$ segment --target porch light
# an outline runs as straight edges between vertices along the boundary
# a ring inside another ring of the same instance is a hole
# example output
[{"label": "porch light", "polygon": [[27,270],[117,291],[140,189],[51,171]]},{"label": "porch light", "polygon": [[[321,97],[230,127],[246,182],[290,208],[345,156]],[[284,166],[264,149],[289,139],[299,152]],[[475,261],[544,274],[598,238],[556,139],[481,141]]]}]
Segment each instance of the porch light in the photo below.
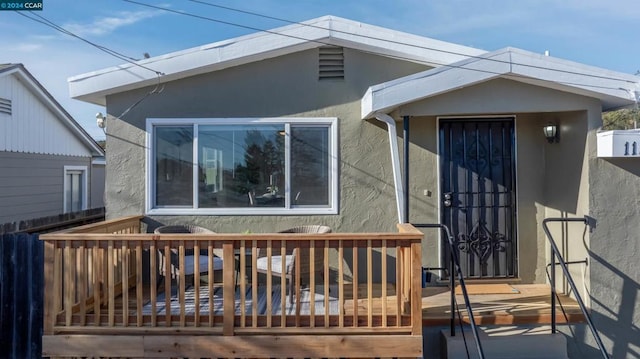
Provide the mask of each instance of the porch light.
[{"label": "porch light", "polygon": [[545,136],[549,143],[551,143],[558,142],[558,138],[557,125],[552,123],[549,123],[543,127],[543,131]]},{"label": "porch light", "polygon": [[96,117],[97,126],[102,129],[104,130],[105,126],[106,128],[106,123],[107,117],[100,112],[98,112],[95,117]]}]

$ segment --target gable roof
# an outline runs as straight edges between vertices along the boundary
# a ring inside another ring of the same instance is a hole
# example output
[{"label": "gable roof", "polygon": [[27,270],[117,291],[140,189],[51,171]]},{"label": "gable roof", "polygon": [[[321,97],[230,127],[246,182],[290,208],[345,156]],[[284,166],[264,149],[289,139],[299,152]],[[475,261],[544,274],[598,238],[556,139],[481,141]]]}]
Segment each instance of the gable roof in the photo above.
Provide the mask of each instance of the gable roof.
[{"label": "gable roof", "polygon": [[0,77],[12,75],[16,76],[38,100],[54,114],[75,137],[77,137],[93,156],[105,156],[104,151],[97,143],[73,118],[53,97],[44,87],[23,65],[19,64],[0,64]]},{"label": "gable roof", "polygon": [[447,65],[380,84],[370,87],[363,97],[361,103],[361,118],[370,118],[379,112],[388,113],[403,105],[432,97],[459,89],[499,78],[504,78],[599,99],[601,100],[603,110],[613,109],[634,104],[640,99],[640,77],[608,70],[508,47],[503,49],[466,59]]},{"label": "gable roof", "polygon": [[[440,66],[485,53],[481,50],[366,24],[333,16],[326,16],[295,24],[271,30],[252,34],[138,61],[137,65],[126,64],[68,78],[71,97],[80,100],[100,105],[105,105],[107,95],[214,71],[327,45],[341,46],[385,56],[400,58],[432,66]],[[158,75],[153,70],[163,74]]]}]

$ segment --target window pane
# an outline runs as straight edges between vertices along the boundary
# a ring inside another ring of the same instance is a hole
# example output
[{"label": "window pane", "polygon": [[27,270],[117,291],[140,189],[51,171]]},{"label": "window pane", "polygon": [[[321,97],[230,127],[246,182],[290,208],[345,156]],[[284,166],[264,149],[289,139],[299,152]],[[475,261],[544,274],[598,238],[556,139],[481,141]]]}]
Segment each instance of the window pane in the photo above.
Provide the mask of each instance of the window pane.
[{"label": "window pane", "polygon": [[329,193],[330,185],[329,150],[329,131],[328,127],[318,127],[292,126],[291,129],[291,204],[302,206],[330,206]]},{"label": "window pane", "polygon": [[65,203],[66,212],[74,212],[79,211],[83,209],[83,199],[82,195],[84,190],[83,187],[83,171],[75,170],[67,170],[66,173]]},{"label": "window pane", "polygon": [[65,177],[66,175],[65,182],[65,206],[66,212],[72,212],[72,188],[71,183],[72,179],[72,175],[70,172],[66,172]]},{"label": "window pane", "polygon": [[82,209],[82,182],[81,180],[82,176],[81,172],[77,172],[72,174],[71,188],[71,194],[72,198],[71,203],[71,211],[73,212],[78,211]]},{"label": "window pane", "polygon": [[284,207],[285,190],[284,181],[284,124],[272,125],[221,125],[199,126],[198,142],[199,146],[199,166],[198,195],[200,208],[259,207]]},{"label": "window pane", "polygon": [[193,126],[159,126],[155,128],[156,172],[156,205],[161,206],[192,206],[193,190]]}]

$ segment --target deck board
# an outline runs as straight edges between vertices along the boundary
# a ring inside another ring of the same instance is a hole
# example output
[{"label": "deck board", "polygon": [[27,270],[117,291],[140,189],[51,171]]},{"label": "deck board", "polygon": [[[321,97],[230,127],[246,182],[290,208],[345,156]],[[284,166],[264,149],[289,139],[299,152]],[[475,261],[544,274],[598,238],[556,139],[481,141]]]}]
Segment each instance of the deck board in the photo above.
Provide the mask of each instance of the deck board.
[{"label": "deck board", "polygon": [[[482,294],[469,294],[469,299],[472,304],[475,319],[478,324],[493,324],[500,325],[523,324],[549,324],[551,320],[550,287],[545,284],[512,284],[513,288],[517,289],[520,293]],[[423,326],[449,325],[450,317],[450,290],[446,287],[432,287],[423,289],[422,307],[423,311]],[[564,294],[559,294],[560,300],[556,305],[557,309],[556,318],[558,323],[573,322],[583,322],[584,318],[576,301]],[[465,309],[462,295],[456,295],[456,299],[461,310],[461,315],[464,322],[469,323],[468,316]],[[567,317],[563,314],[562,307],[566,313]]]},{"label": "deck board", "polygon": [[[511,284],[520,293],[469,294],[477,324],[511,325],[516,324],[547,324],[551,323],[550,290],[547,284]],[[450,292],[448,286],[423,288],[422,297],[422,306],[423,326],[436,326],[449,325],[450,315]],[[564,294],[559,294],[560,301],[557,305],[556,319],[559,324],[569,322],[578,323],[586,321],[576,301]],[[353,287],[351,283],[344,282],[343,305],[346,317],[354,314]],[[382,284],[374,284],[371,290],[373,296],[372,305],[372,314],[379,315],[383,312],[382,299]],[[396,289],[394,283],[387,283],[386,290],[387,314],[395,315],[397,306]],[[369,290],[366,283],[358,285],[358,313],[368,313],[369,301],[365,295]],[[462,321],[469,323],[462,295],[455,295],[461,311]],[[136,296],[129,295],[130,306],[135,307]],[[122,308],[121,296],[116,301],[116,308]],[[116,315],[122,313],[117,309]]]},{"label": "deck board", "polygon": [[[517,324],[551,324],[550,286],[544,284],[510,284],[518,293],[504,290],[496,290],[496,284],[486,284],[488,294],[471,294],[469,298],[472,304],[475,319],[478,324],[512,325]],[[450,319],[450,291],[448,287],[431,287],[423,289],[422,298],[422,306],[423,326],[438,326],[449,325]],[[564,294],[559,294],[560,301],[556,305],[557,309],[556,318],[558,323],[580,323],[586,321],[575,300]],[[393,314],[397,312],[395,304],[397,299],[394,284],[387,284],[386,309],[389,314]],[[375,285],[372,290],[374,298],[372,303],[374,314],[382,314],[382,285]],[[352,315],[354,308],[352,288],[350,284],[345,286],[345,301],[344,306],[346,315]],[[462,295],[456,295],[456,299],[461,311],[462,321],[469,323]],[[368,312],[368,300],[358,299],[358,312]],[[367,291],[366,284],[361,284],[358,288],[359,294],[357,298],[362,298]],[[481,284],[474,284],[474,293],[482,293]]]}]

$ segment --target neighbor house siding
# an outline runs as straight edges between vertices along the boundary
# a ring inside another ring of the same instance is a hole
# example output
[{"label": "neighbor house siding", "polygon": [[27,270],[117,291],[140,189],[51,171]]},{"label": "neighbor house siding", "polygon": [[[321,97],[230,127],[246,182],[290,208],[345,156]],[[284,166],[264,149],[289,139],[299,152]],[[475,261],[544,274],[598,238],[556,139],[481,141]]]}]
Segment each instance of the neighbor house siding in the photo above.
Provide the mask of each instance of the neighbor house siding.
[{"label": "neighbor house siding", "polygon": [[0,152],[0,198],[0,223],[4,223],[61,214],[63,210],[64,196],[63,192],[64,174],[64,166],[86,166],[90,168],[91,159],[82,157],[44,155],[9,152]]},{"label": "neighbor house siding", "polygon": [[90,180],[89,178],[90,188],[90,193],[89,195],[90,199],[88,208],[97,208],[104,207],[104,196],[105,182],[106,164],[97,164],[93,163],[91,167]]},{"label": "neighbor house siding", "polygon": [[72,131],[53,111],[55,110],[49,107],[44,99],[36,95],[37,91],[27,87],[15,73],[0,77],[0,98],[11,100],[11,115],[4,114],[0,115],[0,151],[6,151],[28,153],[53,154],[72,156],[82,156],[86,157],[91,155],[91,151]]},{"label": "neighbor house siding", "polygon": [[[337,117],[339,133],[339,214],[324,216],[229,216],[153,217],[162,222],[195,222],[219,232],[240,232],[246,230],[257,232],[268,232],[306,223],[320,223],[328,225],[337,231],[393,231],[397,220],[387,132],[386,128],[376,121],[364,121],[360,119],[360,100],[368,86],[422,70],[427,68],[419,65],[345,49],[345,80],[318,81],[318,49],[313,49],[285,56],[167,83],[162,93],[150,96],[127,114],[124,120],[112,120],[108,127],[107,175],[106,204],[108,217],[115,218],[123,215],[144,213],[145,173],[145,122],[147,118],[181,118],[268,117],[292,116],[307,117]],[[121,113],[152,88],[148,88],[107,97],[108,113]]]}]

